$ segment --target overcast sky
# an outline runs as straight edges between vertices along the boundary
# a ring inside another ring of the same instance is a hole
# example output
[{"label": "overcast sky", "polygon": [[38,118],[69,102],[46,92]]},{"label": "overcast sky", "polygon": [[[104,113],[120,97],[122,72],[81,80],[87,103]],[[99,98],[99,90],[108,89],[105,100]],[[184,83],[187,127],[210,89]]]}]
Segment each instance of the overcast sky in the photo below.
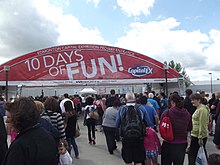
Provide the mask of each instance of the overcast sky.
[{"label": "overcast sky", "polygon": [[155,59],[161,62],[174,60],[182,65],[185,69],[191,80],[209,80],[211,71],[214,80],[220,77],[220,0],[49,0],[0,0],[0,64],[19,56],[44,48],[66,44],[98,44],[114,46],[138,52]]}]

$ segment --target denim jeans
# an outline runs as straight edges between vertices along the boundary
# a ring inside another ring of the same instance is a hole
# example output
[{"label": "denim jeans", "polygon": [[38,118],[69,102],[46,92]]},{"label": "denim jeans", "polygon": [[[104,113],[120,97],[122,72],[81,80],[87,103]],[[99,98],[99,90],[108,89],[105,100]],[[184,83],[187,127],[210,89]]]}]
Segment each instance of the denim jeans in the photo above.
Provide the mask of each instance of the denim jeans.
[{"label": "denim jeans", "polygon": [[71,153],[71,144],[73,147],[73,149],[75,153],[75,156],[78,157],[79,155],[78,147],[76,143],[75,138],[68,138],[65,140],[67,140],[69,147],[68,151],[70,155]]}]

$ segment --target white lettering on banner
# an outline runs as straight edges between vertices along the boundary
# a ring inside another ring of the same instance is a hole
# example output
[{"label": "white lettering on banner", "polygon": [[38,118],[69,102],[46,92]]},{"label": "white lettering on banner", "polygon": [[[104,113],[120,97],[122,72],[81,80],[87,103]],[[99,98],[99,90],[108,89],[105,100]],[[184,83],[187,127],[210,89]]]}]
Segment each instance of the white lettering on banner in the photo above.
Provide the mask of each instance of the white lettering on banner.
[{"label": "white lettering on banner", "polygon": [[[46,55],[48,56],[43,56],[43,59],[45,68],[47,68],[53,66],[55,61],[53,57],[54,56]],[[51,64],[48,64],[49,60],[46,59],[49,58],[51,59]]]},{"label": "white lettering on banner", "polygon": [[[29,59],[25,61],[25,64],[27,64],[28,70],[28,71],[37,70],[41,68],[42,66],[42,65],[46,68],[48,68],[54,66],[54,65],[56,61],[56,66],[60,65],[60,63],[66,63],[64,64],[71,63],[73,58],[72,57],[74,53],[76,57],[77,55],[76,61],[82,61],[83,59],[83,55],[82,55],[78,53],[77,54],[78,50],[74,50],[76,51],[72,51],[68,54],[67,52],[62,53],[58,53],[57,58],[56,58],[51,55],[47,55],[43,56],[43,64],[41,64],[39,58],[41,57]],[[67,59],[65,58],[66,56],[67,58]]]},{"label": "white lettering on banner", "polygon": [[[111,64],[106,60],[102,57],[98,58],[98,62],[100,71],[101,71],[101,75],[105,75],[105,72],[104,65],[113,73],[117,72],[117,67],[115,59],[115,56],[111,55],[110,57],[111,61]],[[80,63],[83,75],[87,78],[92,78],[96,76],[97,74],[97,66],[95,62],[95,59],[91,59],[92,69],[92,73],[89,74],[86,70],[86,66],[84,61],[81,61]],[[73,68],[78,66],[78,63],[74,63],[72,64],[68,64],[66,65],[67,69],[68,76],[69,80],[74,80],[74,75],[80,73],[79,69],[73,69]],[[123,67],[121,65],[119,68],[120,71],[123,71]],[[121,62],[121,58],[119,54],[118,54],[117,59],[118,61],[119,57]],[[120,63],[119,61],[118,63]],[[121,63],[122,65],[122,62]]]},{"label": "white lettering on banner", "polygon": [[[59,71],[57,67],[51,67],[49,70],[49,74],[54,77],[58,75],[59,73]],[[55,73],[54,74],[54,72],[55,72]]]},{"label": "white lettering on banner", "polygon": [[[64,52],[65,55],[69,58],[69,62],[72,62],[72,57],[73,51],[71,51],[69,55],[67,52]],[[75,50],[75,52],[76,52],[76,51]]]},{"label": "white lettering on banner", "polygon": [[[82,61],[83,59],[83,55],[77,53],[78,51],[77,49],[74,53],[76,56],[80,57],[80,59],[76,59],[76,61]],[[78,50],[80,51],[82,50]]]},{"label": "white lettering on banner", "polygon": [[107,61],[102,57],[103,58],[98,58],[100,68],[101,74],[101,75],[105,75],[105,70],[104,65],[113,73],[117,72],[117,69],[115,60],[114,56],[110,56],[111,61],[112,65],[109,64],[108,61]]},{"label": "white lettering on banner", "polygon": [[70,69],[78,66],[78,62],[74,62],[76,63],[68,64],[66,66],[69,80],[73,80],[73,76],[71,75],[78,74],[79,72],[78,68],[77,70],[72,70]]},{"label": "white lettering on banner", "polygon": [[97,69],[95,61],[95,59],[93,59],[91,60],[92,68],[92,72],[90,75],[86,70],[85,62],[83,61],[80,62],[81,64],[82,71],[84,76],[88,78],[92,78],[95,77],[96,73],[97,75]]},{"label": "white lettering on banner", "polygon": [[58,56],[56,64],[57,67],[59,64],[59,63],[63,63],[63,61],[66,65],[67,62],[61,53],[59,53]]},{"label": "white lettering on banner", "polygon": [[[55,77],[64,74],[65,69],[67,71],[67,75],[69,80],[73,80],[74,79],[74,75],[78,74],[82,74],[84,77],[89,78],[93,78],[98,75],[98,70],[99,68],[100,72],[101,75],[105,75],[108,69],[111,73],[115,73],[119,71],[123,71],[124,70],[120,54],[112,55],[110,55],[108,60],[104,57],[100,57],[96,59],[84,60],[83,61],[84,56],[79,52],[82,50],[74,50],[76,51],[58,53],[56,57],[53,55],[47,55],[40,57],[35,57],[31,59],[26,59],[25,63],[29,72],[34,71],[32,70],[36,71],[40,69],[44,70],[45,68],[49,68],[48,70],[48,74],[53,77]],[[73,55],[77,56],[74,60]],[[42,58],[41,60],[39,59]]]},{"label": "white lettering on banner", "polygon": [[62,76],[63,72],[61,71],[65,70],[64,66],[65,68],[65,65],[61,65],[57,67],[51,67],[49,70],[49,74],[54,77],[58,75],[59,74],[61,74]]},{"label": "white lettering on banner", "polygon": [[40,67],[40,62],[38,58],[32,58],[31,61],[28,60],[24,62],[26,63],[28,67],[28,71],[31,71],[31,67],[33,70],[38,70]]}]

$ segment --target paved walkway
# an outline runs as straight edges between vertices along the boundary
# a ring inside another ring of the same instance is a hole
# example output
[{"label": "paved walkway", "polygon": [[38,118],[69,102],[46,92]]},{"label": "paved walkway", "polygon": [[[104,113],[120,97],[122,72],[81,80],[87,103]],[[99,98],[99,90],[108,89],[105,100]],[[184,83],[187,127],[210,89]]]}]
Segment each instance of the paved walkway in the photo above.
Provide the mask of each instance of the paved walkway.
[{"label": "paved walkway", "polygon": [[[82,116],[79,120],[79,124],[81,129],[81,135],[76,140],[79,148],[80,158],[81,159],[73,159],[73,164],[78,165],[124,165],[124,163],[121,157],[121,152],[120,154],[121,146],[121,142],[117,142],[118,149],[114,151],[114,155],[110,155],[107,149],[104,133],[100,132],[96,132],[96,145],[92,145],[88,144],[87,131],[87,127],[82,125]],[[208,154],[215,153],[220,153],[220,151],[217,150],[212,142],[213,137],[209,136],[207,144],[207,148]],[[188,155],[186,154],[185,159],[185,161],[184,165],[188,165]],[[159,157],[159,164],[160,162],[160,155]],[[73,150],[72,153],[73,155]]]}]

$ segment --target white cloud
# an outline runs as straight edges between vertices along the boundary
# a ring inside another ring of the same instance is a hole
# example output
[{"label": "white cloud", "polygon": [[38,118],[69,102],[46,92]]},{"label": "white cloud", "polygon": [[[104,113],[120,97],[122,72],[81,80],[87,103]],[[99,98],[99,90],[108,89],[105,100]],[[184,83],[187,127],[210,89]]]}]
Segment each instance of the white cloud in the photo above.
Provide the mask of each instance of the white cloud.
[{"label": "white cloud", "polygon": [[[183,67],[187,69],[190,73],[196,73],[191,71],[196,69],[199,70],[207,70],[207,73],[214,67],[220,71],[219,63],[217,60],[220,54],[219,50],[220,44],[220,31],[216,30],[211,30],[209,35],[202,33],[199,30],[190,32],[183,30],[177,30],[180,24],[175,18],[169,18],[161,21],[156,21],[145,23],[135,22],[130,24],[130,30],[127,31],[125,36],[120,37],[114,45],[141,53],[142,53],[161,62],[174,60],[176,62],[180,62]],[[197,77],[191,74],[189,74],[192,79]],[[203,73],[205,77],[207,74]]]},{"label": "white cloud", "polygon": [[[105,41],[97,28],[88,28],[82,26],[77,18],[71,15],[64,14],[63,9],[60,7],[56,6],[59,1],[60,0],[56,1],[56,5],[50,4],[48,0],[28,0],[30,1],[22,0],[18,1],[10,0],[2,0],[0,3],[0,47],[1,57],[10,59],[36,50],[61,44],[87,43],[104,44],[109,44],[109,42]],[[69,2],[65,1],[64,6]]]},{"label": "white cloud", "polygon": [[0,64],[2,64],[8,61],[9,59],[4,57],[0,57]]},{"label": "white cloud", "polygon": [[92,3],[96,6],[94,7],[98,7],[99,4],[101,0],[87,0],[87,3]]},{"label": "white cloud", "polygon": [[140,16],[141,14],[148,15],[150,14],[150,8],[152,8],[154,4],[155,0],[138,0],[138,2],[135,0],[117,0],[117,3],[120,8],[121,6],[122,11],[123,11],[129,16]]}]

